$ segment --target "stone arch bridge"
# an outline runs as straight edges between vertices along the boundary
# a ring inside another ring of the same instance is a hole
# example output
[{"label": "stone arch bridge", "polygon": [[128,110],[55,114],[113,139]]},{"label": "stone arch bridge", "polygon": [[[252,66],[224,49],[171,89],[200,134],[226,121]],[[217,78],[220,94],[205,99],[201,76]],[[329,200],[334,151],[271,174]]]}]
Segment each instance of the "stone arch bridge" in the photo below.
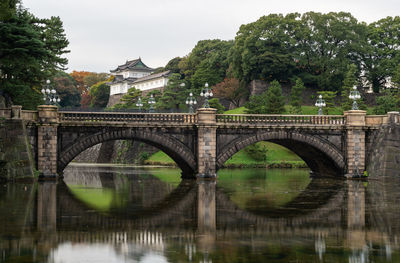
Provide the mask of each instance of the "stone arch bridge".
[{"label": "stone arch bridge", "polygon": [[365,111],[349,111],[342,115],[242,115],[217,114],[215,109],[205,108],[199,109],[195,114],[159,113],[97,112],[70,112],[60,111],[54,106],[42,105],[35,111],[22,111],[19,105],[2,114],[12,119],[22,119],[27,126],[37,167],[43,176],[54,176],[61,175],[63,170],[79,153],[96,144],[112,140],[133,139],[147,143],[160,149],[170,156],[182,170],[183,177],[215,177],[217,170],[223,166],[224,162],[245,147],[259,141],[270,141],[285,146],[300,156],[315,174],[339,176],[361,174],[366,168],[378,130],[389,123],[400,123],[400,116],[398,112],[392,112],[387,115],[367,116]]}]

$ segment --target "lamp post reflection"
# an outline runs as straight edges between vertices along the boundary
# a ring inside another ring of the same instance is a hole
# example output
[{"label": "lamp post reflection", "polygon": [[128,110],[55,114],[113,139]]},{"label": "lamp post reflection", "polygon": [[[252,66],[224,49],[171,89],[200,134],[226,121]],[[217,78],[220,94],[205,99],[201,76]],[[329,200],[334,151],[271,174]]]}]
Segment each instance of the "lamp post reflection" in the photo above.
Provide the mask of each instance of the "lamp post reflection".
[{"label": "lamp post reflection", "polygon": [[369,262],[368,258],[369,252],[369,248],[367,244],[365,230],[365,188],[362,181],[347,181],[347,233],[346,246],[352,250],[352,254],[349,257],[349,262]]}]

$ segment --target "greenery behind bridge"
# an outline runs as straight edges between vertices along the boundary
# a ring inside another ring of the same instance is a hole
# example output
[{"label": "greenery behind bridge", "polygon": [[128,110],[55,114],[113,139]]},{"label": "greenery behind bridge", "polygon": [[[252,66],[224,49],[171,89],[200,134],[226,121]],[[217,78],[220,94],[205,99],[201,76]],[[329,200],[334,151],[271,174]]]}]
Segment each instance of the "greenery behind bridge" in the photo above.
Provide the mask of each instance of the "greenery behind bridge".
[{"label": "greenery behind bridge", "polygon": [[[349,13],[344,12],[323,14],[312,12],[302,14],[292,13],[286,15],[272,14],[264,16],[252,23],[242,25],[233,40],[200,40],[189,54],[171,59],[165,67],[158,68],[156,72],[171,70],[174,74],[164,94],[154,93],[157,101],[156,108],[166,110],[186,110],[185,97],[192,91],[197,97],[206,81],[212,86],[216,96],[230,102],[233,107],[241,106],[243,101],[250,96],[249,83],[255,80],[261,80],[270,83],[276,80],[279,84],[288,88],[290,94],[284,94],[283,103],[290,103],[294,108],[288,109],[277,107],[280,112],[295,113],[304,102],[298,99],[305,89],[296,91],[296,82],[304,84],[304,88],[315,92],[325,92],[326,97],[343,95],[341,101],[336,100],[332,106],[340,105],[349,108],[347,95],[352,85],[361,86],[362,79],[372,84],[376,95],[390,79],[397,88],[400,84],[400,17],[387,17],[369,24],[359,21]],[[61,107],[105,107],[109,97],[108,74],[78,71],[68,74],[64,73],[67,60],[64,56],[68,51],[68,36],[65,35],[62,22],[58,17],[38,18],[23,8],[19,0],[7,0],[2,2],[0,17],[0,86],[16,104],[22,104],[25,109],[34,109],[41,101],[40,91],[47,78],[51,79],[62,99]],[[378,104],[386,106],[377,109],[376,113],[399,109],[399,95],[388,94],[382,99],[378,100]],[[124,99],[125,103],[118,106],[123,108],[130,107],[134,108],[139,94],[132,89]],[[184,89],[178,88],[181,81],[186,84]],[[214,99],[212,106],[219,106],[218,101]],[[143,99],[146,108],[147,96]]]}]

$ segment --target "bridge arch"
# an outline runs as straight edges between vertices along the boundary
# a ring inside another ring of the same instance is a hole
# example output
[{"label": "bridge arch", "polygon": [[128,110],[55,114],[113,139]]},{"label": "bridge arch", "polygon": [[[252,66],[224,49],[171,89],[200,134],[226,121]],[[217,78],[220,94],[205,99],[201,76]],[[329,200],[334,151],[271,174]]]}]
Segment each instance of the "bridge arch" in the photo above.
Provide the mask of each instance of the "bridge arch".
[{"label": "bridge arch", "polygon": [[287,131],[271,131],[244,137],[242,137],[231,142],[219,151],[217,158],[217,169],[221,168],[226,161],[243,148],[260,141],[269,141],[284,146],[292,151],[302,158],[313,172],[322,175],[337,176],[342,175],[345,170],[345,159],[342,153],[334,146],[330,143],[318,137],[310,135]]},{"label": "bridge arch", "polygon": [[97,144],[114,140],[135,140],[143,142],[155,147],[161,150],[171,157],[181,169],[184,176],[194,176],[194,172],[196,171],[196,160],[194,155],[190,148],[185,145],[177,139],[172,136],[150,131],[152,130],[127,128],[126,129],[114,130],[105,130],[80,138],[64,149],[59,149],[58,154],[57,169],[59,173],[63,171],[68,164],[78,155],[85,150]]}]

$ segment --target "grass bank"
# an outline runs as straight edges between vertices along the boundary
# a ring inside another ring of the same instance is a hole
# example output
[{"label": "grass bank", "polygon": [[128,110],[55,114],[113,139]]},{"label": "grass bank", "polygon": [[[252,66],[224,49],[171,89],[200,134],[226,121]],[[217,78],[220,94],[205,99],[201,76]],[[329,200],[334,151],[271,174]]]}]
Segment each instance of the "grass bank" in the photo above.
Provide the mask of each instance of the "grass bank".
[{"label": "grass bank", "polygon": [[[251,157],[249,153],[244,149],[243,149],[230,158],[224,165],[224,167],[229,168],[261,168],[265,167],[272,168],[306,168],[307,166],[303,160],[294,153],[286,148],[276,144],[268,142],[260,142],[259,144],[266,147],[267,151],[265,161],[258,161]],[[145,161],[145,164],[151,165],[155,165],[176,166],[175,162],[167,155],[163,151],[158,151]]]}]

